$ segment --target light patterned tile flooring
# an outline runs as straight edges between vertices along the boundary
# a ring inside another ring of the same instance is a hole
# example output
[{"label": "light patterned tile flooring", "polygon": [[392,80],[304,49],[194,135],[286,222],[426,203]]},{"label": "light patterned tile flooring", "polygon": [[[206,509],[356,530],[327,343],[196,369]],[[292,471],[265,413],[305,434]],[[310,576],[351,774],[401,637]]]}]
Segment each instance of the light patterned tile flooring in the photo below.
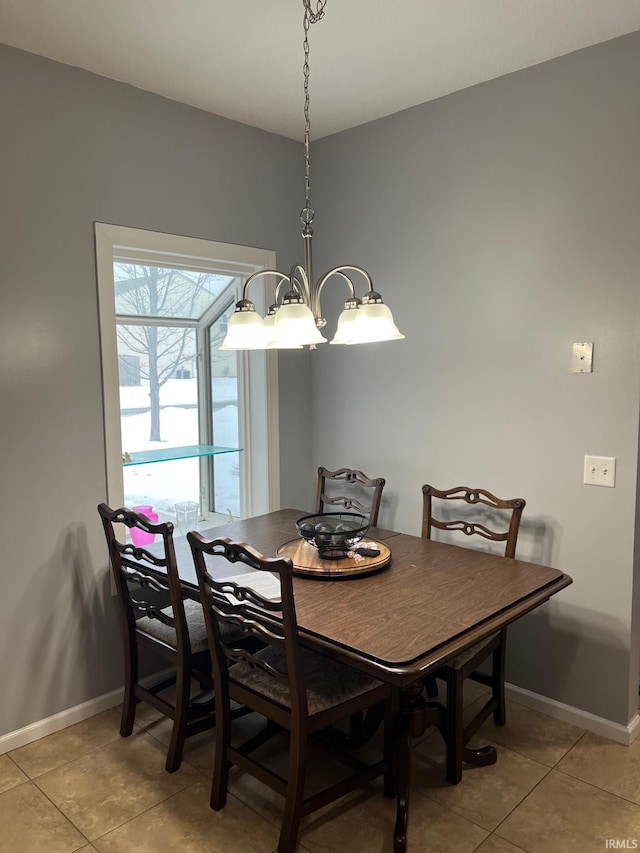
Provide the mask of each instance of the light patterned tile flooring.
[{"label": "light patterned tile flooring", "polygon": [[[169,723],[141,704],[132,737],[119,737],[119,708],[111,710],[0,757],[0,853],[71,853],[78,850],[105,853],[273,853],[277,846],[282,799],[246,775],[233,770],[227,806],[218,813],[208,808],[213,757],[213,736],[210,731],[189,740],[181,770],[169,775],[164,770]],[[443,776],[444,748],[438,732],[430,731],[414,750],[408,850],[412,853],[570,853],[599,853],[608,849],[640,846],[640,738],[628,748],[513,703],[508,704],[508,724],[501,729],[489,722],[477,733],[477,743],[493,743],[499,752],[496,766],[465,769],[460,785],[449,786]],[[304,819],[298,850],[308,853],[376,853],[391,850],[396,803],[383,798],[380,781]],[[470,712],[481,697],[471,685],[466,698]],[[251,727],[251,717],[239,723]]]}]

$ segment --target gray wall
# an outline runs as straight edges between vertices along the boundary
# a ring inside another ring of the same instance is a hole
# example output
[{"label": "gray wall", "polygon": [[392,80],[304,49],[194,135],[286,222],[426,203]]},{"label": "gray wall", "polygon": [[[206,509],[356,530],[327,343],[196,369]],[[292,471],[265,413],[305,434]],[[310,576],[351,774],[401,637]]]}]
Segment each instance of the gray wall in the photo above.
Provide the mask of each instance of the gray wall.
[{"label": "gray wall", "polygon": [[[351,262],[365,265],[393,309],[406,341],[357,348],[320,347],[316,352],[279,354],[282,505],[310,505],[316,465],[354,466],[388,479],[380,521],[419,533],[422,483],[479,485],[528,500],[518,555],[562,568],[574,577],[574,585],[510,630],[509,681],[624,725],[637,704],[637,637],[632,615],[639,400],[638,321],[640,126],[636,81],[640,78],[640,35],[635,34],[492,82],[315,143],[313,168],[316,269]],[[3,593],[0,597],[0,677],[6,688],[0,710],[0,735],[117,687],[121,677],[119,641],[95,507],[105,491],[93,223],[98,221],[276,249],[282,268],[299,259],[300,154],[297,144],[65,66],[0,46],[0,364],[3,507]],[[613,490],[581,485],[584,453],[617,456],[619,477]],[[569,374],[571,344],[583,340],[595,341],[595,371],[586,377]],[[332,327],[343,296],[338,286],[325,311]]]},{"label": "gray wall", "polygon": [[[93,223],[98,221],[276,250],[285,269],[302,250],[298,217],[304,190],[296,143],[77,70],[0,45],[0,380],[3,495],[0,534],[3,547],[0,605],[0,683],[4,684],[0,713],[0,736],[111,690],[121,684],[121,644],[106,572],[106,549],[95,506],[106,497]],[[292,422],[291,411],[307,411],[308,355],[284,362],[281,442],[308,459],[309,429],[298,430]],[[286,465],[281,479],[293,502],[297,499],[295,478]]]},{"label": "gray wall", "polygon": [[[365,265],[390,306],[407,340],[357,348],[321,347],[312,359],[312,465],[354,466],[387,480],[380,521],[416,535],[421,527],[421,484],[483,486],[501,496],[527,499],[518,556],[560,568],[573,576],[574,585],[510,630],[508,678],[514,684],[625,725],[637,708],[637,643],[631,644],[640,366],[638,361],[640,240],[640,32],[484,84],[318,142],[314,148],[317,269],[350,262]],[[583,486],[583,455],[617,456],[616,489]],[[568,373],[573,341],[595,342],[594,370],[590,376]]]}]

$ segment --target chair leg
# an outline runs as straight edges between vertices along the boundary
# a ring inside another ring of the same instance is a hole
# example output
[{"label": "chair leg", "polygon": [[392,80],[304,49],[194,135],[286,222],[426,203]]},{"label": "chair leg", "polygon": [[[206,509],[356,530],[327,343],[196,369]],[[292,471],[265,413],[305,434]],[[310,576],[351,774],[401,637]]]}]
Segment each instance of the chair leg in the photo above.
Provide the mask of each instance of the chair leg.
[{"label": "chair leg", "polygon": [[437,680],[435,676],[431,675],[426,677],[425,682],[425,690],[428,698],[433,699],[437,698],[438,692]]},{"label": "chair leg", "polygon": [[178,770],[181,764],[189,712],[191,681],[191,674],[190,667],[179,665],[176,683],[176,697],[175,712],[170,743],[165,767],[168,773],[172,773]]},{"label": "chair leg", "polygon": [[447,669],[447,681],[446,732],[446,778],[452,784],[458,784],[462,777],[462,759],[464,744],[463,717],[463,680],[460,670]]},{"label": "chair leg", "polygon": [[128,641],[128,653],[125,654],[125,685],[121,720],[120,733],[122,737],[127,737],[132,734],[134,723],[137,703],[138,701],[135,695],[135,687],[138,682],[138,655],[137,644],[134,637],[129,636]]},{"label": "chair leg", "polygon": [[499,726],[505,725],[506,721],[505,678],[506,638],[506,631],[502,630],[499,647],[493,652],[492,667],[492,691],[496,701],[496,707],[493,714],[494,723]]},{"label": "chair leg", "polygon": [[230,734],[231,718],[228,698],[220,697],[216,694],[215,706],[216,710],[215,749],[214,767],[210,803],[211,808],[217,811],[223,809],[226,803],[229,773],[230,766],[227,754],[230,741]]},{"label": "chair leg", "polygon": [[290,731],[290,746],[286,801],[277,851],[277,853],[294,853],[296,848],[304,794],[304,788],[307,752],[307,735],[299,732]]}]

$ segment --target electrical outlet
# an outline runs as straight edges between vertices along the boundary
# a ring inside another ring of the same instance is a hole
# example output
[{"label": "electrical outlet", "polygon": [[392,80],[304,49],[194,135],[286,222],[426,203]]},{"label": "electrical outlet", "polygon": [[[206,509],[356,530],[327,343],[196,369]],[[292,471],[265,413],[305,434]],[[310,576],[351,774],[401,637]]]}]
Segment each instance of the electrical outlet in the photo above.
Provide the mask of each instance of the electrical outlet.
[{"label": "electrical outlet", "polygon": [[584,478],[583,480],[585,484],[611,487],[615,486],[616,457],[608,457],[585,455],[584,460]]}]

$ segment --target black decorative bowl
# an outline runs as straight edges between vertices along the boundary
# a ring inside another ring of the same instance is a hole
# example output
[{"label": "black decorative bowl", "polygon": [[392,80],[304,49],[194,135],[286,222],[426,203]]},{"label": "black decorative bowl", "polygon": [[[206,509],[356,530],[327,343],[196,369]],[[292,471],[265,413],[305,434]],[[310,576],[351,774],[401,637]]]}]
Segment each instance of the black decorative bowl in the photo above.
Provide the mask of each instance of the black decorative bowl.
[{"label": "black decorative bowl", "polygon": [[317,548],[320,559],[344,559],[350,551],[354,549],[366,534],[370,525],[369,518],[361,514],[345,512],[328,513],[307,515],[299,519],[296,524],[300,537]]}]

